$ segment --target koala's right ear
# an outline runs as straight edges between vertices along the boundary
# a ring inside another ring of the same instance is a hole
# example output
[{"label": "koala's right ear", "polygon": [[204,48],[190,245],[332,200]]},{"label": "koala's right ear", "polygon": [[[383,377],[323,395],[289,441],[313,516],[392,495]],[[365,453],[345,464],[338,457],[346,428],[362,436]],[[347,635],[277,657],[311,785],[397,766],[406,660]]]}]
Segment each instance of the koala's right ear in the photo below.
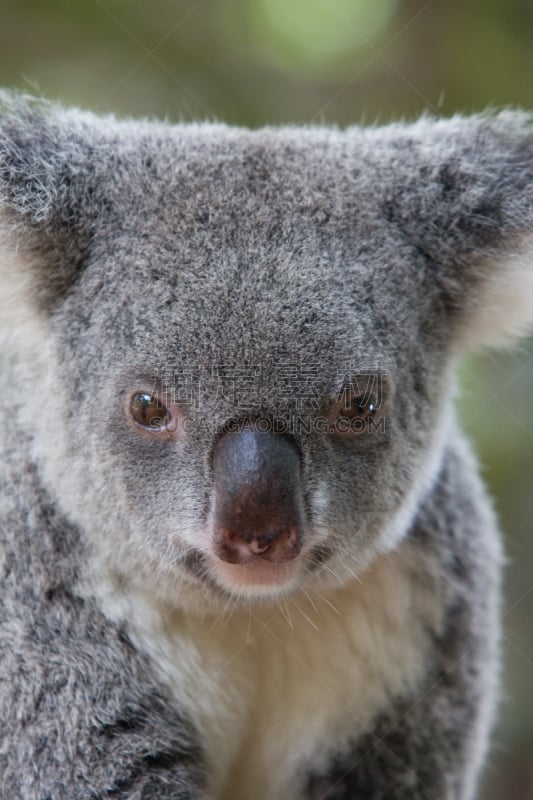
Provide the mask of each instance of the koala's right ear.
[{"label": "koala's right ear", "polygon": [[[41,309],[50,307],[69,285],[83,261],[91,239],[91,221],[89,209],[97,205],[89,202],[98,184],[98,176],[95,169],[94,149],[98,146],[94,125],[90,125],[90,116],[78,111],[67,111],[53,103],[3,90],[0,94],[0,291],[3,310],[10,304],[30,299]],[[24,298],[20,296],[21,285],[25,285]]]},{"label": "koala's right ear", "polygon": [[448,312],[448,327],[455,351],[459,354],[485,346],[499,347],[533,331],[533,115],[519,110],[437,120],[423,118],[411,125],[392,125],[382,130],[391,148],[393,162],[387,186],[386,216],[414,246],[426,265],[427,285]]}]

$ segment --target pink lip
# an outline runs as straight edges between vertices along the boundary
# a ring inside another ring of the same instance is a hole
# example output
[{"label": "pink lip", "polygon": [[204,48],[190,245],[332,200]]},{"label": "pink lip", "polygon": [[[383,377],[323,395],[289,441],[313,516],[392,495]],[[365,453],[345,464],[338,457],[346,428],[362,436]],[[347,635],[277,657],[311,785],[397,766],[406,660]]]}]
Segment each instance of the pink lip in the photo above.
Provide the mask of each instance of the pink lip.
[{"label": "pink lip", "polygon": [[228,589],[263,587],[278,587],[284,585],[294,577],[298,568],[297,559],[281,563],[272,563],[259,558],[248,564],[233,564],[214,558],[211,562],[213,572],[219,581]]}]

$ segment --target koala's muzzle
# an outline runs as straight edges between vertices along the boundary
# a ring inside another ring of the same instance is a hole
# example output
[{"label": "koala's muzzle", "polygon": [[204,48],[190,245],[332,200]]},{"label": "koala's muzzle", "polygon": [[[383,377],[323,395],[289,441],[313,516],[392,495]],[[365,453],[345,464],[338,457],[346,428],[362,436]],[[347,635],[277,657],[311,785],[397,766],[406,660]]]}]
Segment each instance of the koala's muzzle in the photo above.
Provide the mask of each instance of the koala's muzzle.
[{"label": "koala's muzzle", "polygon": [[214,502],[214,551],[221,560],[235,564],[249,564],[260,558],[274,564],[293,560],[302,549],[303,509],[300,484],[300,457],[296,445],[283,435],[246,429],[224,434],[215,445],[214,456],[215,497]]}]

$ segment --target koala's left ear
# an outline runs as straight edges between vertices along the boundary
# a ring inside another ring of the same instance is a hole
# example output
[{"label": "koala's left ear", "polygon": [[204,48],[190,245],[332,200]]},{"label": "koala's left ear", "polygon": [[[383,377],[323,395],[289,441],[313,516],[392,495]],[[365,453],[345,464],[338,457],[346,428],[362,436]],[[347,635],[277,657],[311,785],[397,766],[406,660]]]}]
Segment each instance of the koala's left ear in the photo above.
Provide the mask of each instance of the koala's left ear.
[{"label": "koala's left ear", "polygon": [[400,227],[426,262],[426,279],[449,311],[451,331],[458,351],[484,346],[498,346],[533,329],[533,116],[526,112],[505,112],[440,120],[422,119],[413,125],[389,127],[387,137],[397,156],[391,171],[395,176],[386,202],[388,218]]},{"label": "koala's left ear", "polygon": [[91,208],[97,208],[96,192],[99,178],[96,167],[98,160],[94,155],[99,146],[98,129],[91,121],[91,115],[76,111],[68,111],[53,103],[7,91],[0,91],[0,281],[3,306],[9,304],[9,296],[17,297],[12,288],[24,283],[40,308],[50,306],[70,284],[83,261],[91,238]]}]

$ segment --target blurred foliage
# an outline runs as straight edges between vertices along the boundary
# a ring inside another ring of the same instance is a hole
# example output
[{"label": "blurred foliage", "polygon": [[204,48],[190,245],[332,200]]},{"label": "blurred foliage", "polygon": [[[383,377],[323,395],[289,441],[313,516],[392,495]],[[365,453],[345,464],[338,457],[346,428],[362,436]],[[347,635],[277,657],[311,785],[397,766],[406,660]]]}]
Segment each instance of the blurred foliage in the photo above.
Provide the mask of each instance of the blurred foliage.
[{"label": "blurred foliage", "polygon": [[[335,0],[112,0],[0,0],[0,82],[102,111],[163,116],[173,120],[220,118],[232,123],[252,125],[290,122],[374,122],[429,113],[469,112],[490,106],[515,105],[533,108],[533,0]],[[485,800],[530,800],[533,796],[531,769],[533,749],[533,535],[533,346],[531,342],[514,354],[480,356],[465,363],[461,372],[462,394],[458,406],[464,425],[474,442],[506,533],[508,554],[505,649],[508,696],[502,707],[502,721],[484,796]]]},{"label": "blurred foliage", "polygon": [[423,110],[446,113],[459,109],[468,111],[492,105],[533,105],[531,33],[533,29],[533,3],[529,0],[465,0],[225,0],[53,0],[0,0],[0,73],[3,83],[33,89],[102,110],[165,115],[172,119],[214,118],[251,125],[289,121],[331,121],[342,124],[362,120],[375,121],[416,114]]}]

